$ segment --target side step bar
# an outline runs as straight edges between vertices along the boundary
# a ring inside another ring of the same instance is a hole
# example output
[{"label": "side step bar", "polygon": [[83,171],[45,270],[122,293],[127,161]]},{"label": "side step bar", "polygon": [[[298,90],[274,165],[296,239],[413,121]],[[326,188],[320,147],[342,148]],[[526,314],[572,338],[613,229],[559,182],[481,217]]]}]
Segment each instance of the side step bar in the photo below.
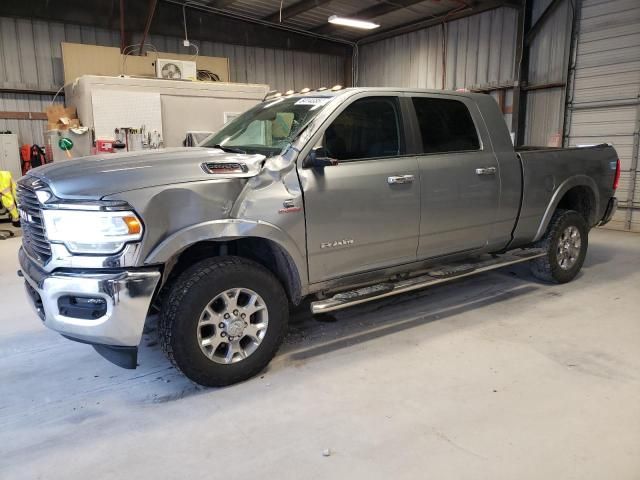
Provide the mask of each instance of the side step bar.
[{"label": "side step bar", "polygon": [[443,283],[510,265],[525,262],[546,255],[546,250],[530,248],[517,250],[498,255],[484,255],[473,259],[460,262],[437,266],[423,275],[394,282],[386,282],[349,291],[339,293],[330,298],[316,301],[311,303],[311,314],[320,314],[338,310],[387,297],[404,293]]}]

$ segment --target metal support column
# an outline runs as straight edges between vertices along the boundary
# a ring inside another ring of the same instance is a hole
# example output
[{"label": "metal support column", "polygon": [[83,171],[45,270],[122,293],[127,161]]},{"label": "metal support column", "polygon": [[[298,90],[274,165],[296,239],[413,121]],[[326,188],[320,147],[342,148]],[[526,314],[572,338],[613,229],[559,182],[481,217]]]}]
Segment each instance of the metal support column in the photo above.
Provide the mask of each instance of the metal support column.
[{"label": "metal support column", "polygon": [[530,31],[533,4],[533,0],[523,0],[523,3],[519,10],[518,17],[518,24],[516,44],[516,80],[513,95],[512,132],[514,132],[514,145],[519,146],[524,145],[526,120],[526,91],[525,89],[528,77],[529,67],[529,46],[525,41],[525,33]]},{"label": "metal support column", "polygon": [[630,167],[629,184],[629,188],[627,198],[627,208],[625,218],[625,230],[631,230],[634,210],[636,212],[640,212],[640,210],[635,208],[634,202],[636,194],[636,184],[637,174],[640,152],[640,95],[639,93],[636,111],[636,119],[633,137],[632,163]]},{"label": "metal support column", "polygon": [[575,75],[578,50],[578,41],[580,30],[580,19],[582,0],[569,0],[573,10],[572,29],[570,41],[570,48],[567,75],[565,94],[565,110],[563,120],[563,147],[568,147],[572,116],[572,111],[575,82]]}]

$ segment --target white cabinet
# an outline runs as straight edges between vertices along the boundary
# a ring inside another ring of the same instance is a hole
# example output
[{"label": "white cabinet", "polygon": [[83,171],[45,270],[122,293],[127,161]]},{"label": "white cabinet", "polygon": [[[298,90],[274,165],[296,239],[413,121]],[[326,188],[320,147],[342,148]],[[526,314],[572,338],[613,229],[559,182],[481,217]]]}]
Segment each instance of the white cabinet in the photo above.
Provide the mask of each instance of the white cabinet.
[{"label": "white cabinet", "polygon": [[218,131],[229,117],[245,111],[262,101],[269,89],[268,85],[215,82],[199,82],[133,77],[111,77],[86,75],[80,77],[72,84],[65,85],[65,101],[68,107],[75,107],[82,125],[95,129],[96,138],[113,138],[115,128],[129,127],[140,128],[143,124],[149,132],[156,130],[162,135],[165,147],[180,147],[188,131]]},{"label": "white cabinet", "polygon": [[22,176],[21,169],[21,165],[17,134],[0,134],[0,170],[12,172],[11,173],[15,181]]}]

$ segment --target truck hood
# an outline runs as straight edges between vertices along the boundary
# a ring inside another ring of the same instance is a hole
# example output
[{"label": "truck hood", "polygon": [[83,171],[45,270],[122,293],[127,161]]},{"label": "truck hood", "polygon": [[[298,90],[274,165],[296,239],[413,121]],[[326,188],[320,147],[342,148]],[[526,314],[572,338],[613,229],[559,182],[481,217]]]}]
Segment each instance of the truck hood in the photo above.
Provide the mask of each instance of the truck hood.
[{"label": "truck hood", "polygon": [[[75,199],[98,199],[105,196],[131,190],[169,184],[238,177],[246,178],[258,175],[265,160],[265,155],[226,153],[218,149],[200,147],[202,148],[178,148],[91,156],[50,164],[32,170],[28,173],[46,182],[57,197]],[[202,165],[209,162],[222,163],[244,163],[248,168],[248,172],[239,174],[211,174],[204,171]]]}]

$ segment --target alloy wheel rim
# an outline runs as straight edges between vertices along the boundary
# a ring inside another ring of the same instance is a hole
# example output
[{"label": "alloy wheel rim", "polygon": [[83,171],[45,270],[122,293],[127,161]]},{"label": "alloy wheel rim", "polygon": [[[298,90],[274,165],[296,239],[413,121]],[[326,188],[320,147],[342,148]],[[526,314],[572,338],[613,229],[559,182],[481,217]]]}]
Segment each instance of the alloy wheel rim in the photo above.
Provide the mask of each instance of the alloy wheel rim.
[{"label": "alloy wheel rim", "polygon": [[231,288],[217,295],[204,308],[199,318],[197,328],[197,339],[201,350],[205,356],[215,363],[226,364],[236,363],[245,359],[255,352],[264,339],[268,325],[268,310],[262,297],[254,291],[246,288]]},{"label": "alloy wheel rim", "polygon": [[556,255],[559,266],[564,270],[570,270],[576,263],[580,254],[581,246],[581,236],[577,226],[568,226],[562,233],[559,238],[558,242]]}]

